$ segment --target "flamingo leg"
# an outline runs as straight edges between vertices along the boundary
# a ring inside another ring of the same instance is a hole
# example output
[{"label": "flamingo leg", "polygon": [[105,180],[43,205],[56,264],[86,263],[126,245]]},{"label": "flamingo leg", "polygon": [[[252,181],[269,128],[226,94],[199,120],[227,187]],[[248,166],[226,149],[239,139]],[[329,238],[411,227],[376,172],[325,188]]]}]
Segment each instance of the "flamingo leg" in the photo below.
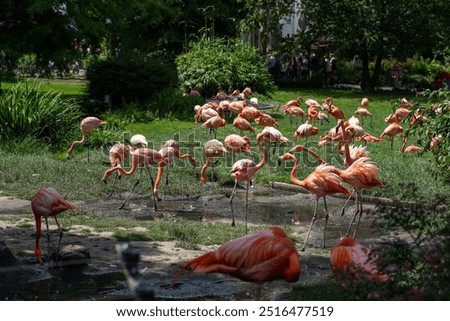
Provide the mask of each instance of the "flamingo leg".
[{"label": "flamingo leg", "polygon": [[356,207],[357,209],[351,222],[350,223],[346,233],[347,237],[348,236],[350,232],[350,230],[360,210],[359,204],[360,200],[360,192],[358,191],[356,191]]},{"label": "flamingo leg", "polygon": [[232,213],[232,222],[231,226],[234,227],[235,227],[235,221],[233,207],[232,205],[233,197],[236,191],[237,184],[237,180],[235,180],[234,188],[233,188],[230,198],[230,202]]},{"label": "flamingo leg", "polygon": [[47,217],[44,217],[46,225],[47,233],[47,249],[48,257],[50,257],[50,235],[48,221]]},{"label": "flamingo leg", "polygon": [[156,212],[157,208],[157,200],[159,201],[160,199],[157,194],[157,191],[155,191],[154,186],[154,181],[152,176],[151,171],[149,166],[147,166],[147,169],[149,173],[151,183],[152,191],[154,202],[154,209]]},{"label": "flamingo leg", "polygon": [[114,187],[118,179],[120,179],[120,177],[116,171],[115,179],[113,181],[111,188],[111,190],[107,197],[108,197],[108,198],[112,196],[114,192]]},{"label": "flamingo leg", "polygon": [[248,197],[250,185],[250,180],[247,180],[246,198],[245,207],[245,218],[246,222],[245,227],[245,232],[247,235],[248,229]]},{"label": "flamingo leg", "polygon": [[319,199],[316,199],[316,202],[313,216],[311,221],[310,226],[308,230],[307,235],[305,239],[304,243],[301,249],[301,251],[305,251],[306,244],[308,239],[313,225],[316,219],[317,214],[317,210]]},{"label": "flamingo leg", "polygon": [[125,199],[119,208],[120,209],[122,209],[125,205],[131,195],[134,191],[137,186],[140,182],[140,178],[142,170],[142,166],[139,170],[138,178],[137,180],[130,191],[129,192]]},{"label": "flamingo leg", "polygon": [[60,252],[61,242],[63,235],[63,233],[60,226],[59,221],[58,223],[57,219],[55,215],[55,221],[57,225],[59,233],[59,237],[57,250],[56,254],[57,252],[57,257],[58,257]]},{"label": "flamingo leg", "polygon": [[359,224],[360,223],[363,212],[362,199],[361,194],[358,198],[359,202],[359,216],[355,229],[353,237],[354,238],[356,239],[357,232]]},{"label": "flamingo leg", "polygon": [[343,208],[342,209],[341,216],[345,214],[345,209],[348,203],[352,197],[354,197],[355,192],[356,194],[356,190],[354,190],[350,196],[348,198],[344,204]]},{"label": "flamingo leg", "polygon": [[321,247],[325,248],[326,236],[327,227],[329,216],[329,215],[326,202],[326,198],[324,197],[323,196],[324,205],[326,214],[325,219],[324,233],[323,242],[323,246]]}]

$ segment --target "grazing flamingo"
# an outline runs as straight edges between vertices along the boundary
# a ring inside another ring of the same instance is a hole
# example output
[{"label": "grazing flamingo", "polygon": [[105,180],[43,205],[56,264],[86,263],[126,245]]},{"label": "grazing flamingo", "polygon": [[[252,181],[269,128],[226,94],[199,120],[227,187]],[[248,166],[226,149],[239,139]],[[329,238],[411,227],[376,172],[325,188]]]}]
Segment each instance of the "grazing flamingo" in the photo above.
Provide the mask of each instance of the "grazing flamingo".
[{"label": "grazing flamingo", "polygon": [[345,195],[351,195],[351,192],[341,185],[342,180],[340,176],[335,173],[335,167],[323,164],[318,166],[316,169],[303,180],[299,180],[297,177],[297,171],[299,164],[297,157],[290,153],[286,153],[278,159],[279,164],[283,161],[292,160],[295,162],[290,175],[291,181],[295,184],[314,194],[316,198],[314,213],[301,251],[304,251],[313,225],[317,216],[317,209],[320,198],[323,198],[324,205],[326,214],[325,218],[325,222],[323,242],[323,247],[325,247],[327,225],[329,216],[326,201],[326,196],[338,193],[341,193]]},{"label": "grazing flamingo", "polygon": [[249,102],[250,102],[251,106],[255,107],[256,109],[259,104],[258,98],[254,97],[252,97]]},{"label": "grazing flamingo", "polygon": [[301,272],[300,257],[294,244],[284,230],[279,227],[273,227],[269,229],[257,231],[227,242],[220,246],[217,250],[209,252],[189,261],[183,265],[175,275],[172,282],[175,283],[177,279],[185,270],[189,270],[199,273],[223,273],[239,279],[246,282],[252,282],[258,284],[257,299],[258,301],[263,283],[280,279],[292,283],[297,281]]},{"label": "grazing flamingo", "polygon": [[[100,118],[94,117],[87,117],[82,120],[80,124],[80,128],[82,132],[82,139],[79,141],[73,141],[70,147],[67,152],[67,157],[65,158],[69,159],[72,153],[75,146],[79,144],[84,144],[89,138],[89,133],[93,130],[105,124],[106,124],[106,122],[99,119]],[[89,159],[89,148],[88,150],[88,161]]]},{"label": "grazing flamingo", "polygon": [[389,280],[389,275],[380,272],[377,263],[377,259],[368,248],[357,242],[353,237],[345,236],[332,248],[330,258],[330,263],[334,278],[345,288],[355,289],[359,286],[363,286],[369,282],[374,282],[379,285]]},{"label": "grazing flamingo", "polygon": [[77,209],[74,205],[64,199],[62,195],[53,188],[45,188],[38,191],[31,199],[31,207],[34,215],[36,227],[35,244],[35,255],[41,265],[42,263],[42,256],[40,244],[41,230],[41,218],[44,217],[47,230],[47,240],[49,244],[50,238],[48,220],[49,217],[54,217],[56,223],[59,231],[58,252],[59,250],[63,233],[57,220],[57,215],[69,209]]},{"label": "grazing flamingo", "polygon": [[250,131],[251,133],[255,133],[255,129],[251,126],[250,122],[239,114],[234,118],[233,122],[233,126],[241,131],[241,133],[244,131]]},{"label": "grazing flamingo", "polygon": [[[147,167],[150,173],[149,165],[167,166],[167,163],[163,156],[157,151],[147,148],[140,148],[131,152],[131,161],[132,165],[129,171],[126,171],[120,164],[116,166],[105,171],[102,179],[106,185],[108,177],[114,172],[118,171],[127,176],[133,175],[138,167]],[[139,175],[137,180],[119,209],[123,208],[131,194],[139,183],[140,179],[141,171],[139,171]],[[158,192],[155,186],[153,179],[150,174],[151,182],[153,186],[154,209],[157,210],[157,205],[156,201],[159,197],[158,196]]]},{"label": "grazing flamingo", "polygon": [[423,149],[422,148],[422,147],[417,146],[413,145],[411,145],[407,147],[406,146],[408,138],[407,136],[403,136],[402,141],[401,152],[404,153],[411,153],[418,152]]},{"label": "grazing flamingo", "polygon": [[[246,213],[246,231],[247,229],[247,224],[248,220],[247,216],[248,202],[248,194],[252,179],[256,172],[260,170],[265,164],[267,162],[268,156],[266,149],[263,147],[262,142],[258,141],[258,146],[263,156],[260,162],[257,165],[252,159],[241,159],[235,162],[231,170],[231,176],[235,179],[235,183],[230,198],[230,204],[232,203],[234,195],[236,191],[237,183],[239,181],[244,181],[247,183],[246,192],[246,199],[245,203]],[[232,226],[235,226],[234,214],[232,214]]]},{"label": "grazing flamingo", "polygon": [[206,156],[206,161],[202,167],[201,170],[200,180],[202,184],[206,184],[206,177],[205,173],[207,168],[212,161],[213,158],[220,157],[228,153],[228,152],[221,142],[216,139],[212,139],[212,140],[207,141],[204,146],[205,158]]},{"label": "grazing flamingo", "polygon": [[317,135],[319,131],[319,129],[311,124],[310,125],[309,121],[306,121],[305,123],[299,126],[295,132],[294,131],[293,138],[298,137],[299,139],[305,137],[307,142],[309,136]]}]

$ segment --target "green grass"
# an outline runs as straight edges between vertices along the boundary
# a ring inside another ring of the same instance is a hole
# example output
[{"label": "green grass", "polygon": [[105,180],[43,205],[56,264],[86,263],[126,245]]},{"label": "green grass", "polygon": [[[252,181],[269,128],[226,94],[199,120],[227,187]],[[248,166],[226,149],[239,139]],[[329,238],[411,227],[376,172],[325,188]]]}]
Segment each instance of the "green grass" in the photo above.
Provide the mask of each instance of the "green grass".
[{"label": "green grass", "polygon": [[[68,79],[53,79],[39,78],[35,79],[33,78],[28,81],[34,81],[41,82],[42,84],[40,89],[45,92],[54,91],[62,93],[62,96],[66,98],[76,98],[82,95],[85,89],[86,83],[84,80]],[[2,81],[2,90],[8,90],[16,84],[16,82],[6,81]]]}]

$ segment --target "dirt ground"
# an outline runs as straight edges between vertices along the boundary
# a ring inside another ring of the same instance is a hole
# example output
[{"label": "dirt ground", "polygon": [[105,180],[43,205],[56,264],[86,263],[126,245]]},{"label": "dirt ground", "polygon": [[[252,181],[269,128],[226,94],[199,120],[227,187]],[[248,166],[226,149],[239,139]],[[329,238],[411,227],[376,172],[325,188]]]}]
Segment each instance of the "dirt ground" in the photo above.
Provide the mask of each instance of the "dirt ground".
[{"label": "dirt ground", "polygon": [[[168,300],[253,300],[256,289],[255,285],[237,280],[231,277],[216,274],[200,275],[184,273],[172,287],[172,278],[183,263],[210,250],[214,250],[217,246],[201,246],[196,250],[188,250],[178,247],[175,242],[151,242],[137,241],[130,244],[139,250],[141,259],[139,265],[142,283],[153,290],[157,299]],[[321,249],[324,215],[322,210],[312,230],[306,251],[300,252],[302,272],[299,281],[294,284],[278,281],[265,285],[262,294],[262,300],[281,300],[286,299],[293,286],[317,283],[330,277],[329,254],[331,246],[344,234],[355,207],[351,206],[343,218],[338,213],[345,199],[329,197],[327,202],[330,212],[326,249]],[[135,196],[131,198],[124,210],[117,210],[123,199],[119,197],[91,202],[73,201],[78,208],[95,211],[105,215],[131,215],[139,219],[156,219],[160,217],[175,217],[179,215],[189,215],[204,220],[221,220],[230,222],[230,207],[228,199],[221,197],[201,197],[183,200],[169,198],[158,203],[159,210],[155,213],[148,197]],[[79,273],[95,278],[101,275],[114,275],[118,285],[99,290],[100,296],[90,294],[78,299],[105,299],[112,300],[131,297],[121,270],[122,266],[115,248],[117,242],[111,233],[99,233],[84,225],[71,227],[64,235],[61,248],[73,253],[73,245],[88,252],[90,257],[87,265]],[[311,195],[268,188],[265,196],[255,196],[251,193],[249,212],[249,224],[291,224],[295,235],[302,241],[306,234],[314,201]],[[30,202],[12,197],[0,197],[0,241],[4,241],[20,262],[20,267],[25,267],[30,273],[30,280],[50,279],[57,274],[50,264],[37,265],[34,255],[34,223],[31,218],[28,222],[15,222],[4,220],[6,215],[29,213],[32,218]],[[364,214],[361,229],[365,245],[376,243],[380,236],[371,228],[369,219],[365,219]],[[243,223],[243,191],[239,191],[235,202],[237,209],[237,224]],[[310,213],[306,216],[298,215],[300,204],[309,204],[305,211]],[[43,253],[47,253],[44,236],[41,241]],[[57,234],[52,232],[52,241],[56,244]],[[369,211],[374,207],[366,203],[365,208]],[[85,237],[86,229],[90,230],[89,237]],[[319,208],[323,209],[323,203],[319,203]],[[211,215],[204,217],[208,210]],[[37,295],[35,299],[45,298]],[[277,214],[275,219],[270,215]],[[55,296],[60,299],[65,297]]]}]

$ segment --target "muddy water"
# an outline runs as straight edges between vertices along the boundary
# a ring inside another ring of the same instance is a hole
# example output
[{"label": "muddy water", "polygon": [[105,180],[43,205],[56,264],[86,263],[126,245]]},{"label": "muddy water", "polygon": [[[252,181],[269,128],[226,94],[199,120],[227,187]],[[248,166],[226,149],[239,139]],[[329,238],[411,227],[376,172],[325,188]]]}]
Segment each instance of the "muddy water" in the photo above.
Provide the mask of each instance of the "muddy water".
[{"label": "muddy water", "polygon": [[[157,203],[159,211],[154,211],[152,198],[145,196],[132,196],[123,210],[117,209],[124,199],[120,197],[96,202],[93,207],[97,213],[107,215],[131,215],[137,219],[152,220],[155,216],[170,218],[182,217],[189,220],[208,222],[230,222],[233,213],[237,224],[245,224],[246,216],[250,225],[277,225],[290,226],[295,237],[302,243],[311,221],[314,210],[315,200],[310,194],[302,194],[279,190],[254,188],[250,191],[248,206],[245,206],[245,189],[239,189],[231,206],[228,198],[221,196],[208,196],[187,198],[179,197],[167,197]],[[68,269],[52,270],[51,277],[17,287],[8,294],[9,299],[24,300],[128,300],[132,298],[119,265],[105,272],[99,274],[92,267],[85,270]],[[173,287],[171,281],[174,272],[180,266],[172,266],[169,272],[166,264],[152,263],[143,273],[142,283],[153,290],[157,300],[253,300],[256,288],[253,284],[242,282],[231,277],[215,274],[189,276],[187,272]],[[346,233],[355,209],[352,201],[344,216],[340,215],[345,199],[329,197],[327,203],[330,215],[327,231],[327,250],[321,250],[325,218],[323,200],[319,202],[317,219],[313,227],[307,246],[307,251],[301,253],[302,275],[295,287],[329,275],[329,248]],[[293,286],[281,281],[266,285],[262,293],[264,300],[282,300],[287,298]],[[358,239],[376,238],[381,234],[372,227],[370,217],[365,213],[358,232]],[[0,295],[4,298],[5,290],[0,289]],[[366,209],[374,208],[370,204],[365,204]]]}]

